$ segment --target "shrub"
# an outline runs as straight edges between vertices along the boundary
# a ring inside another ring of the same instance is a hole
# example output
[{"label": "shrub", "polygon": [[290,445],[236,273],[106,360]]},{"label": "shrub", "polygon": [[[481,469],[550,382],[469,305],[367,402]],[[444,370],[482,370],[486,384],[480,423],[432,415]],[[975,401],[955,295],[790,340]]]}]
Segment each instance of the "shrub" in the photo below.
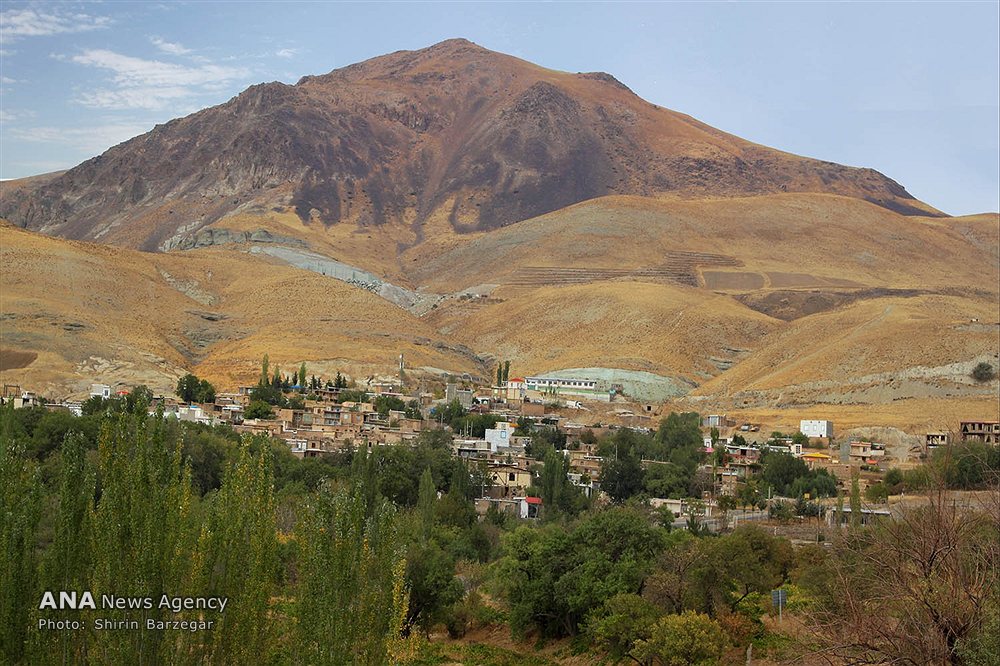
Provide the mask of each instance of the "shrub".
[{"label": "shrub", "polygon": [[990,381],[995,378],[996,374],[992,365],[986,362],[979,362],[971,372],[971,377],[978,382],[985,382]]}]

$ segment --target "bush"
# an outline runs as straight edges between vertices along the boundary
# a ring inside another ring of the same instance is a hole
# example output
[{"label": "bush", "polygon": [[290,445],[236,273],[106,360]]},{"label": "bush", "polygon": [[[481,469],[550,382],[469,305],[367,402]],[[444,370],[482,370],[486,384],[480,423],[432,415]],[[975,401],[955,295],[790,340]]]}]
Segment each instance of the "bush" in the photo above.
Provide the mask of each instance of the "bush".
[{"label": "bush", "polygon": [[978,382],[985,382],[990,381],[995,378],[996,374],[992,365],[986,362],[979,362],[971,372],[971,377]]},{"label": "bush", "polygon": [[715,664],[720,659],[727,644],[726,636],[719,624],[706,615],[689,610],[679,615],[669,615],[662,618],[653,626],[651,638],[639,641],[634,651],[640,662],[644,660],[671,666],[689,666]]}]

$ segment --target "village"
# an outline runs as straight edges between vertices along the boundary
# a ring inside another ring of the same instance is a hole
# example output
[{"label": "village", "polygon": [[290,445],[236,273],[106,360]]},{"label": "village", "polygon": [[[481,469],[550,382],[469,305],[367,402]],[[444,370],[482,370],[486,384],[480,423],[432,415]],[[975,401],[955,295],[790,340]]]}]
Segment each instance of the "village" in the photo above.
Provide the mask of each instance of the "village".
[{"label": "village", "polygon": [[[361,386],[338,373],[334,380],[307,378],[304,365],[291,377],[268,373],[266,358],[260,382],[217,394],[209,383],[187,374],[178,384],[177,395],[152,397],[149,412],[184,422],[231,427],[234,432],[266,436],[282,441],[296,458],[313,458],[374,447],[413,445],[422,432],[446,430],[453,455],[478,468],[481,482],[475,506],[480,517],[492,510],[531,521],[546,510],[536,489],[543,462],[534,444],[540,437],[554,446],[565,459],[566,478],[589,499],[608,500],[601,478],[610,458],[600,445],[620,429],[653,434],[663,416],[660,405],[627,402],[620,385],[607,385],[595,379],[546,376],[509,377],[509,363],[499,365],[494,385],[476,385],[467,377],[446,382],[435,390],[405,389],[405,381],[368,381]],[[798,513],[832,522],[850,520],[851,507],[843,507],[843,500],[853,489],[864,494],[861,523],[891,513],[893,476],[919,467],[939,449],[972,439],[1000,447],[1000,421],[986,420],[956,422],[954,431],[923,432],[923,445],[893,452],[882,442],[838,437],[830,420],[801,419],[797,433],[767,432],[760,424],[739,422],[722,414],[698,416],[703,454],[697,469],[700,493],[644,493],[650,507],[673,516],[671,523],[680,528],[698,524],[709,530],[727,529],[742,521],[782,517],[781,504],[793,505],[795,497],[781,497],[759,483],[764,455],[781,454],[802,462],[805,470],[832,478],[825,491],[799,493]],[[85,402],[49,402],[18,386],[5,385],[2,400],[16,408],[40,405],[81,415]],[[94,383],[88,401],[104,401],[127,396],[130,389]],[[659,460],[639,459],[643,471],[668,463]],[[453,426],[457,417],[466,417],[458,429]],[[803,511],[803,496],[813,508]]]}]

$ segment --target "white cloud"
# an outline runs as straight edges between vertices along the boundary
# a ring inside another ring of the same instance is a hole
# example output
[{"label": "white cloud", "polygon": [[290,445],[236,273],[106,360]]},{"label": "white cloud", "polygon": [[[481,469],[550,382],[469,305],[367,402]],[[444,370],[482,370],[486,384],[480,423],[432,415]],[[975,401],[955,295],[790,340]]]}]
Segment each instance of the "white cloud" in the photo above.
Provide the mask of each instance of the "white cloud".
[{"label": "white cloud", "polygon": [[173,55],[184,55],[192,53],[191,49],[189,49],[178,43],[167,41],[159,37],[151,37],[150,40],[152,44],[158,48],[162,52]]},{"label": "white cloud", "polygon": [[85,106],[93,108],[110,109],[138,109],[157,110],[166,107],[169,102],[191,96],[192,92],[189,88],[173,86],[174,87],[140,87],[124,88],[116,90],[98,90],[91,92],[84,92],[77,96],[76,101]]},{"label": "white cloud", "polygon": [[292,58],[298,54],[298,49],[290,48],[283,48],[275,52],[275,56],[283,58]]},{"label": "white cloud", "polygon": [[18,80],[11,78],[6,76],[0,75],[0,84],[13,84],[18,82]]},{"label": "white cloud", "polygon": [[39,11],[29,8],[0,11],[0,36],[5,40],[15,40],[22,37],[43,36],[90,31],[107,27],[111,24],[111,18],[77,13]]},{"label": "white cloud", "polygon": [[21,140],[40,143],[53,143],[77,149],[90,154],[100,153],[110,147],[151,130],[150,124],[130,123],[116,123],[86,128],[38,127],[11,129],[10,136]]},{"label": "white cloud", "polygon": [[233,82],[249,76],[245,68],[222,66],[208,63],[190,66],[133,57],[102,49],[91,49],[69,59],[75,63],[111,71],[115,88],[91,90],[79,95],[76,100],[85,106],[110,109],[160,109],[179,99],[207,92],[212,92],[224,89]]},{"label": "white cloud", "polygon": [[0,123],[14,122],[17,118],[17,115],[6,110],[0,109]]}]

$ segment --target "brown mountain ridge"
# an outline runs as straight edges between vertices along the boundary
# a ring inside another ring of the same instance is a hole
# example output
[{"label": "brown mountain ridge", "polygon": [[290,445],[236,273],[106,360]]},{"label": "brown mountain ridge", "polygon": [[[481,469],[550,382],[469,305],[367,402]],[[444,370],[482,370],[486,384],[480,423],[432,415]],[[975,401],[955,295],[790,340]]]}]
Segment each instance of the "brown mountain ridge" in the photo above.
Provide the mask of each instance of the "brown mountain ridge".
[{"label": "brown mountain ridge", "polygon": [[3,185],[0,216],[21,227],[73,239],[91,240],[148,250],[167,249],[232,213],[291,209],[308,225],[403,225],[414,233],[403,244],[420,243],[424,222],[439,215],[457,232],[495,229],[607,194],[707,196],[741,196],[787,192],[831,193],[863,199],[904,214],[940,214],[909,195],[903,187],[874,170],[847,167],[788,154],[731,136],[686,116],[645,102],[607,73],[561,73],[485,49],[460,38],[415,51],[400,51],[289,84],[269,83],[252,86],[231,101],[158,126],[54,178],[31,185]]}]

